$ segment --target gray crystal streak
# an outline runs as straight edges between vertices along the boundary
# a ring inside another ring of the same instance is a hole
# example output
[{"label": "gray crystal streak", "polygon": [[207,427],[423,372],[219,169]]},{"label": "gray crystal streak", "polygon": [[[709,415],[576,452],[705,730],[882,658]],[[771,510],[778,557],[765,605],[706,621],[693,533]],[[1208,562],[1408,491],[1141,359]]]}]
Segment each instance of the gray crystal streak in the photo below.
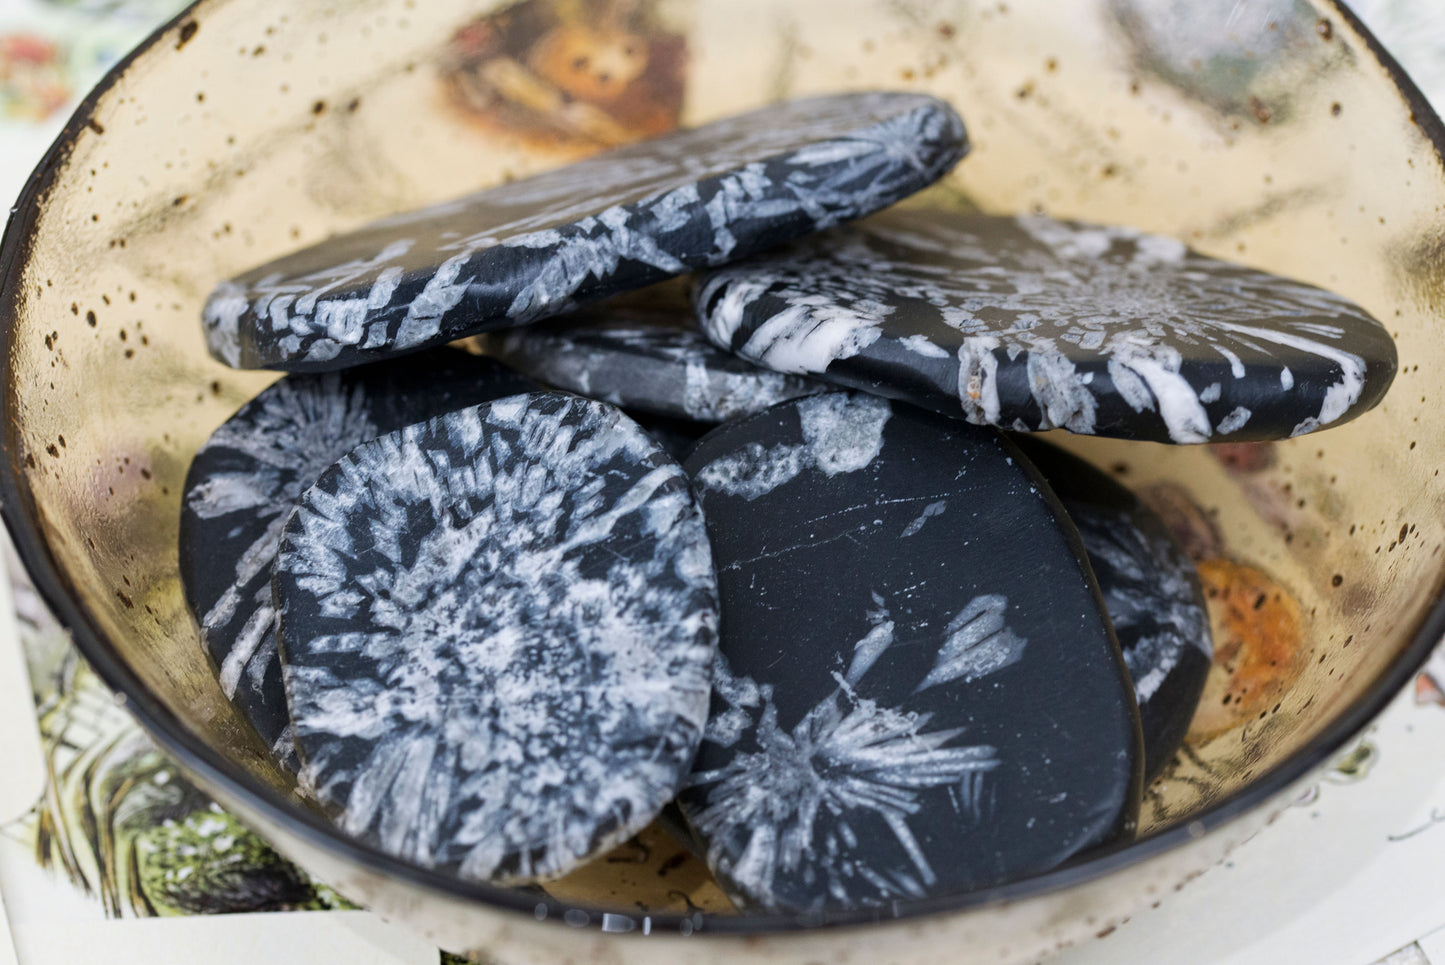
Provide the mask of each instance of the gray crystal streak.
[{"label": "gray crystal streak", "polygon": [[[702,736],[716,641],[716,588],[703,525],[680,468],[661,457],[640,429],[609,407],[568,396],[518,396],[408,428],[354,449],[307,494],[288,528],[281,556],[282,638],[297,741],[307,762],[303,776],[320,798],[339,808],[340,826],[396,855],[472,878],[518,882],[553,876],[644,826],[674,791]],[[293,640],[288,627],[304,605],[327,632]]]},{"label": "gray crystal streak", "polygon": [[977,597],[951,620],[947,628],[947,637],[940,651],[934,668],[918,687],[920,691],[930,687],[960,679],[972,681],[1014,664],[1021,658],[1026,641],[1009,630],[1005,624],[1007,600],[1000,594],[988,594]]}]

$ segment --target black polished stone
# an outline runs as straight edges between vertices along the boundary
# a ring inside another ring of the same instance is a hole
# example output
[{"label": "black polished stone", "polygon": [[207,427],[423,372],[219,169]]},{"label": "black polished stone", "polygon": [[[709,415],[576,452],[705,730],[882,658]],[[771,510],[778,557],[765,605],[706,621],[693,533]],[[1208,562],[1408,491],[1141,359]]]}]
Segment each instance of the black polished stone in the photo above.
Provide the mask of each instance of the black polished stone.
[{"label": "black polished stone", "polygon": [[485,339],[486,352],[543,383],[659,418],[717,423],[751,415],[780,402],[829,390],[825,382],[766,370],[712,345],[698,329],[692,314],[603,308],[592,312],[497,333]]},{"label": "black polished stone", "polygon": [[202,315],[211,354],[232,366],[314,370],[334,369],[552,315],[585,302],[729,260],[880,209],[934,182],[952,168],[966,150],[964,126],[948,104],[923,94],[851,93],[786,102],[593,157],[569,166],[380,221],[260,266],[214,289]]},{"label": "black polished stone", "polygon": [[1149,782],[1169,763],[1187,733],[1212,663],[1213,648],[1206,602],[1193,563],[1162,520],[1123,486],[1086,461],[1041,440],[1018,435],[1013,440],[1044,477],[1063,504],[1084,543],[1133,684],[1140,713],[1145,751],[1145,779]]},{"label": "black polished stone", "polygon": [[776,371],[814,375],[839,384],[905,400],[972,422],[1023,431],[1063,428],[1079,433],[1178,443],[1269,440],[1294,436],[1352,419],[1380,401],[1396,373],[1396,349],[1386,330],[1355,303],[1315,287],[1194,253],[1176,240],[1126,229],[1061,221],[1042,216],[996,217],[926,210],[892,211],[800,242],[793,247],[704,274],[695,297],[704,329],[715,343]]},{"label": "black polished stone", "polygon": [[272,384],[225,422],[196,453],[186,478],[179,531],[179,569],[185,596],[200,626],[200,637],[226,694],[275,753],[278,763],[294,773],[296,765],[277,653],[270,578],[283,524],[301,495],[329,465],[359,443],[438,414],[533,389],[535,384],[498,362],[442,348],[384,366],[359,368],[345,373],[287,376]]},{"label": "black polished stone", "polygon": [[712,539],[723,617],[711,717],[689,786],[679,803],[704,841],[713,871],[740,906],[781,912],[814,913],[959,892],[1042,872],[1131,828],[1139,804],[1141,753],[1134,700],[1078,536],[1033,469],[1000,434],[872,396],[832,393],[786,403],[707,434],[686,462]]},{"label": "black polished stone", "polygon": [[362,444],[337,461],[304,495],[285,528],[274,579],[282,662],[303,779],[343,830],[391,854],[473,880],[524,883],[558,876],[623,840],[651,822],[685,778],[706,721],[718,615],[715,578],[704,526],[684,472],[641,428],[612,406],[561,393],[535,393],[453,412]]}]

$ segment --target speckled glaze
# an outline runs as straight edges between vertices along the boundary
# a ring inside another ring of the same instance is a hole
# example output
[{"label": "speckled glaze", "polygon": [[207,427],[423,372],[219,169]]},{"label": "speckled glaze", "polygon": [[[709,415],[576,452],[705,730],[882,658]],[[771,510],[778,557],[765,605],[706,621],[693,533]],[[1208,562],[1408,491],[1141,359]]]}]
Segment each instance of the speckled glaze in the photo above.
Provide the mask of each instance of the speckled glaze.
[{"label": "speckled glaze", "polygon": [[647,826],[676,791],[697,748],[705,718],[717,623],[716,581],[703,524],[682,470],[636,425],[611,406],[560,394],[538,392],[452,412],[355,446],[303,494],[282,535],[274,582],[283,671],[305,786],[335,812],[339,827],[391,854],[473,880],[519,883],[560,876]]},{"label": "speckled glaze", "polygon": [[695,295],[704,328],[715,343],[780,372],[807,374],[909,401],[977,423],[1028,432],[1064,428],[1076,433],[1179,443],[1287,439],[1345,421],[1378,404],[1396,374],[1396,348],[1383,326],[1352,302],[1321,289],[1200,255],[1175,239],[1130,229],[1062,221],[1041,215],[1010,217],[964,216],[947,210],[888,212],[798,243],[790,249],[702,275]]},{"label": "speckled glaze", "polygon": [[559,313],[582,301],[636,288],[697,268],[733,260],[769,245],[876,211],[927,186],[946,173],[966,151],[966,137],[959,116],[940,100],[912,94],[867,93],[806,99],[765,108],[598,156],[569,166],[414,212],[404,212],[257,268],[215,288],[203,313],[208,343],[214,356],[232,366],[314,370],[333,369]]},{"label": "speckled glaze", "polygon": [[[621,4],[377,0],[361,7],[309,1],[205,0],[159,33],[87,100],[18,202],[0,246],[0,411],[0,510],[37,585],[94,667],[169,754],[232,812],[339,891],[449,949],[510,965],[726,965],[1030,963],[1157,903],[1265,824],[1401,687],[1445,628],[1438,601],[1445,576],[1445,482],[1437,374],[1445,369],[1445,290],[1434,209],[1445,204],[1444,127],[1345,9],[1328,0],[1280,4],[1266,43],[1239,36],[1230,20],[1141,0],[1011,0],[1004,6],[870,0],[650,0]],[[1400,353],[1396,381],[1383,404],[1329,431],[1271,444],[1246,465],[1209,446],[1156,446],[1069,435],[1069,449],[1167,503],[1192,548],[1212,559],[1231,599],[1260,584],[1300,617],[1290,663],[1270,680],[1272,702],[1190,741],[1191,761],[1150,790],[1138,842],[1012,886],[844,915],[826,927],[791,916],[696,911],[677,895],[638,906],[616,899],[615,878],[586,889],[509,889],[462,881],[355,841],[300,804],[217,683],[180,590],[176,540],[185,470],[212,431],[275,378],[215,363],[200,336],[204,300],[217,281],[379,219],[550,170],[578,157],[578,140],[550,133],[601,117],[632,138],[721,118],[790,97],[864,88],[924,91],[956,105],[978,142],[939,187],[954,210],[1051,215],[1177,237],[1195,250],[1336,291],[1384,321]],[[519,12],[543,28],[635,39],[648,65],[625,90],[572,88],[571,101],[521,98],[541,90],[558,34],[497,29]],[[1180,919],[1175,933],[1187,949],[1193,923]],[[477,54],[476,37],[505,39]]]}]

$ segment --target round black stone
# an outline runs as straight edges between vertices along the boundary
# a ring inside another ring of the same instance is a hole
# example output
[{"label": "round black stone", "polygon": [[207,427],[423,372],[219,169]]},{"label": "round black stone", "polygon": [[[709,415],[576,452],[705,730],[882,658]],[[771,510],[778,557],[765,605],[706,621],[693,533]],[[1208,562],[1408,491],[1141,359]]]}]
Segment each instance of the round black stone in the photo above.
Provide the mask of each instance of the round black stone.
[{"label": "round black stone", "polygon": [[685,473],[638,426],[611,406],[567,395],[538,392],[454,412],[359,445],[320,476],[285,527],[274,582],[284,674],[304,780],[345,831],[393,854],[470,879],[519,884],[559,875],[640,830],[673,797],[697,749],[708,707],[710,665],[716,652],[717,596],[707,537]]},{"label": "round black stone", "polygon": [[763,369],[712,345],[697,328],[691,312],[681,314],[600,309],[597,313],[500,332],[486,339],[486,351],[541,382],[657,417],[714,424],[754,414],[780,402],[828,390],[827,383]]},{"label": "round black stone", "polygon": [[1144,744],[1145,779],[1150,782],[1168,764],[1186,736],[1212,663],[1213,649],[1207,608],[1195,568],[1164,522],[1127,489],[1091,464],[1039,439],[1020,436],[1013,439],[1058,496],[1082,538],[1133,684],[1140,714]]},{"label": "round black stone", "polygon": [[1134,700],[1079,539],[1037,473],[1000,434],[871,396],[832,393],[789,402],[704,436],[685,463],[704,511],[718,572],[723,618],[709,725],[681,805],[707,846],[709,865],[741,907],[813,914],[963,891],[1042,872],[1131,828],[1138,808],[1141,756]]},{"label": "round black stone", "polygon": [[1357,305],[1315,287],[1197,254],[1176,240],[1126,229],[1061,221],[1041,216],[997,217],[914,210],[892,212],[806,240],[789,249],[709,273],[700,280],[695,300],[706,332],[715,343],[777,371],[815,375],[839,384],[909,401],[968,421],[1022,431],[1064,428],[1072,432],[1178,443],[1267,440],[1290,437],[1349,420],[1378,403],[1397,370],[1396,348],[1386,330]]},{"label": "round black stone", "polygon": [[967,150],[963,123],[947,104],[922,94],[856,93],[812,98],[776,105],[590,158],[573,165],[378,222],[253,269],[214,289],[202,314],[210,352],[231,366],[314,370],[333,369],[559,313],[571,306],[732,259],[883,208],[943,177]]},{"label": "round black stone", "polygon": [[347,372],[283,377],[241,408],[196,452],[185,482],[179,531],[179,569],[185,596],[199,624],[200,637],[225,693],[273,750],[280,765],[294,773],[296,765],[277,653],[270,579],[283,524],[299,498],[330,464],[360,443],[438,414],[533,389],[535,385],[500,363],[443,348],[384,366],[358,368]]}]

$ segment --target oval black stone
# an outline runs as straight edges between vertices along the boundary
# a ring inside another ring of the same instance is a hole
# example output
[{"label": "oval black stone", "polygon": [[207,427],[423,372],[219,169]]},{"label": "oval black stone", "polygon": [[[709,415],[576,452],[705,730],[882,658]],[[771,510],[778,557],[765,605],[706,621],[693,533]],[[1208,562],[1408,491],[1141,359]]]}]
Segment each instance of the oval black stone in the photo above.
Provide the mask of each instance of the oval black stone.
[{"label": "oval black stone", "polygon": [[199,624],[201,640],[227,696],[256,729],[283,767],[294,772],[296,765],[277,654],[270,580],[283,524],[299,498],[330,464],[360,443],[438,414],[533,389],[535,384],[498,362],[443,348],[385,366],[363,367],[345,373],[287,376],[272,384],[225,422],[196,453],[185,482],[179,531],[179,569],[185,596]]},{"label": "oval black stone", "polygon": [[1064,427],[1072,432],[1167,442],[1252,441],[1285,438],[1346,421],[1376,405],[1391,384],[1397,365],[1395,345],[1383,327],[1355,303],[1315,287],[1195,253],[1176,240],[1127,229],[1060,221],[1042,216],[998,217],[911,209],[891,212],[805,240],[788,249],[705,274],[695,298],[705,331],[715,343],[761,365],[909,401],[971,422],[1026,432]]},{"label": "oval black stone", "polygon": [[217,287],[204,307],[203,322],[211,354],[232,366],[314,370],[334,369],[560,313],[572,306],[732,259],[883,208],[941,178],[967,151],[963,123],[948,105],[924,94],[852,93],[782,103],[596,156],[572,165],[366,226],[266,264]]},{"label": "oval black stone", "polygon": [[717,586],[703,524],[684,472],[634,423],[611,406],[567,395],[537,392],[454,412],[362,444],[340,459],[304,494],[283,535],[274,582],[284,674],[304,780],[346,831],[392,854],[471,879],[521,884],[561,874],[643,828],[675,793],[694,755],[707,714],[710,666],[716,652]]},{"label": "oval black stone", "polygon": [[1206,602],[1193,562],[1176,541],[1163,521],[1122,485],[1086,461],[1041,440],[1019,435],[1012,440],[1047,480],[1079,532],[1098,583],[1133,684],[1142,724],[1146,783],[1159,774],[1181,745],[1197,706],[1212,663],[1213,648]]},{"label": "oval black stone", "polygon": [[1034,470],[1000,434],[874,397],[835,393],[789,402],[704,436],[685,463],[704,510],[718,572],[723,618],[708,730],[681,805],[707,845],[709,865],[742,907],[811,914],[962,891],[1041,872],[1132,827],[1138,808],[1141,757],[1137,716],[1124,668],[1076,533]]}]

